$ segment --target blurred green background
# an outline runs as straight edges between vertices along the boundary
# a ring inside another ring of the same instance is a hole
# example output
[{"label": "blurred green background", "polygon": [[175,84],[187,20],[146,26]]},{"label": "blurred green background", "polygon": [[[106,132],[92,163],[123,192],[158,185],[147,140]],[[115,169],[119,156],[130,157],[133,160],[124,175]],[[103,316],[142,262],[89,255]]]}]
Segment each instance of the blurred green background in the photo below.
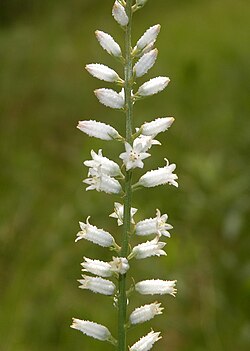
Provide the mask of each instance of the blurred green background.
[{"label": "blurred green background", "polygon": [[[109,85],[91,78],[84,69],[86,63],[101,62],[113,67],[122,74],[120,66],[99,47],[93,33],[97,28],[109,32],[122,44],[123,34],[110,15],[113,1],[87,0],[1,0],[0,9],[0,114],[1,195],[0,210],[0,345],[1,351],[112,350],[112,346],[89,338],[69,328],[72,317],[93,320],[106,325],[116,334],[116,313],[109,298],[78,289],[76,280],[80,278],[80,264],[83,256],[109,260],[111,253],[88,242],[74,243],[79,221],[91,214],[92,223],[109,231],[119,240],[120,234],[115,221],[108,217],[117,198],[96,192],[86,192],[81,180],[86,177],[87,169],[81,163],[88,158],[91,149],[103,148],[104,155],[114,159],[123,150],[121,145],[90,139],[75,128],[79,119],[95,119],[111,124],[120,131],[124,132],[124,116],[97,103],[92,90]],[[135,192],[133,206],[139,208],[136,220],[154,216],[156,207],[169,214],[169,221],[174,227],[167,248],[168,256],[160,260],[154,258],[135,262],[132,272],[136,280],[149,278],[178,279],[178,297],[165,296],[159,299],[165,307],[165,314],[128,332],[130,345],[152,328],[162,331],[163,339],[155,346],[155,350],[202,351],[250,351],[250,239],[249,232],[250,196],[249,191],[250,169],[250,107],[249,96],[250,66],[249,23],[250,9],[248,0],[153,0],[149,0],[147,6],[135,15],[133,37],[135,42],[150,25],[161,23],[162,29],[157,44],[160,53],[155,67],[139,83],[158,75],[170,75],[171,83],[163,93],[137,103],[135,107],[135,126],[161,116],[173,116],[177,119],[169,131],[158,136],[164,146],[152,148],[152,157],[145,162],[145,170],[164,165],[163,157],[177,163],[180,189],[167,186]],[[132,297],[130,309],[154,299],[136,295]]]}]

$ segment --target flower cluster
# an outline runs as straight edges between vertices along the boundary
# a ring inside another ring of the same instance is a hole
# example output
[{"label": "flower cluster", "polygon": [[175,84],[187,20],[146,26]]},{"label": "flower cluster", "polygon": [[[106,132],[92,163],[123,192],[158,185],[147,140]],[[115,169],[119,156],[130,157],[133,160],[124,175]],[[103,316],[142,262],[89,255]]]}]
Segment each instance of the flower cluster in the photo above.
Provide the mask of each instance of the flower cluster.
[{"label": "flower cluster", "polygon": [[[130,112],[136,101],[164,90],[170,82],[170,78],[161,76],[151,79],[140,86],[136,92],[131,91],[135,79],[146,74],[155,63],[159,52],[154,46],[161,27],[157,24],[149,28],[136,43],[132,49],[123,53],[120,46],[112,36],[100,30],[96,31],[96,37],[102,48],[124,65],[125,78],[107,65],[96,63],[86,65],[86,70],[94,77],[102,81],[113,83],[118,86],[118,91],[108,88],[101,88],[93,91],[100,103],[108,107],[119,110],[126,114],[126,133],[124,137],[114,128],[107,124],[93,120],[84,120],[79,122],[77,128],[89,136],[108,141],[115,141],[123,144],[124,150],[119,156],[120,161],[115,162],[104,155],[102,149],[90,151],[91,159],[85,161],[84,165],[88,168],[87,178],[82,181],[87,185],[86,190],[93,190],[119,196],[121,200],[114,202],[114,211],[108,216],[117,220],[117,226],[123,226],[123,237],[122,244],[118,245],[115,238],[107,231],[89,223],[89,216],[85,222],[80,222],[80,230],[77,234],[75,242],[84,239],[104,248],[109,248],[113,253],[112,259],[107,262],[96,259],[85,257],[81,264],[83,273],[82,277],[79,281],[81,289],[113,297],[115,306],[119,308],[127,308],[127,295],[136,292],[142,295],[176,295],[176,280],[148,279],[134,283],[128,291],[124,290],[127,275],[133,261],[146,259],[155,256],[159,257],[167,255],[165,250],[166,242],[162,240],[171,237],[169,232],[173,227],[168,222],[168,214],[162,214],[157,208],[155,217],[135,221],[134,217],[138,210],[131,205],[131,196],[133,191],[140,188],[146,188],[169,184],[178,187],[177,176],[174,172],[176,168],[176,164],[170,164],[166,158],[166,165],[155,170],[147,171],[132,185],[132,174],[136,168],[142,169],[147,158],[151,156],[149,150],[155,145],[162,145],[156,138],[157,134],[168,131],[174,121],[174,117],[160,117],[144,123],[133,132],[127,132],[130,128],[131,118]],[[116,22],[125,30],[126,40],[131,42],[131,20],[132,14],[143,7],[147,0],[116,0],[112,9],[112,14]],[[135,325],[146,322],[163,313],[163,308],[159,302],[154,302],[138,307],[131,311],[128,320],[122,320],[122,314],[118,312],[119,335],[126,332],[125,326]],[[106,341],[118,346],[118,350],[126,350],[120,339],[116,340],[105,326],[89,321],[74,318],[71,327],[99,340]],[[161,337],[160,332],[151,331],[130,347],[130,351],[149,351]],[[129,240],[141,238],[145,236],[152,236],[146,242],[138,243],[133,246]]]}]

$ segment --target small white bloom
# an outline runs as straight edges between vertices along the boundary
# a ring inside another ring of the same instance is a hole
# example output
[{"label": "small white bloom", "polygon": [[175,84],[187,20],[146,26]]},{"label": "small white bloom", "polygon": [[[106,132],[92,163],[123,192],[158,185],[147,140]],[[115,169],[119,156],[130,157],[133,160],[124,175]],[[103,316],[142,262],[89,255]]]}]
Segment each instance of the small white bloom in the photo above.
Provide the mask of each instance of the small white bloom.
[{"label": "small white bloom", "polygon": [[98,169],[90,168],[89,173],[90,178],[86,178],[83,182],[89,185],[86,189],[86,191],[91,190],[97,190],[98,192],[102,191],[108,194],[118,194],[120,193],[122,189],[120,184],[116,179],[109,176],[105,174],[101,171],[101,166],[99,166]]},{"label": "small white bloom", "polygon": [[76,242],[82,239],[85,239],[99,245],[103,247],[109,247],[113,245],[114,243],[114,239],[111,234],[107,232],[102,229],[98,229],[97,227],[92,225],[88,222],[90,217],[88,217],[86,221],[86,224],[82,222],[79,222],[81,230],[81,231],[77,233],[77,237],[75,241]]},{"label": "small white bloom", "polygon": [[152,331],[147,334],[147,335],[143,337],[137,342],[133,345],[131,346],[130,351],[148,351],[153,347],[154,343],[161,339],[160,334],[160,332],[154,332],[152,329]]},{"label": "small white bloom", "polygon": [[147,122],[145,123],[141,126],[141,130],[142,134],[147,136],[151,136],[155,137],[158,133],[166,131],[172,124],[174,122],[174,118],[172,117],[164,117],[162,118],[158,118],[151,122]]},{"label": "small white bloom", "polygon": [[161,26],[158,24],[149,28],[138,41],[133,51],[134,51],[137,49],[142,50],[147,46],[151,44],[155,43],[155,42],[160,31]]},{"label": "small white bloom", "polygon": [[98,41],[103,48],[105,50],[110,54],[116,57],[121,57],[122,55],[120,46],[116,43],[112,36],[102,31],[98,31],[98,29],[95,33]]},{"label": "small white bloom", "polygon": [[111,271],[120,274],[126,274],[129,268],[129,264],[127,258],[121,257],[113,257],[113,259],[110,263],[111,269]]},{"label": "small white bloom", "polygon": [[86,257],[84,257],[85,262],[81,263],[82,267],[84,268],[82,271],[91,273],[98,276],[105,277],[103,278],[112,276],[111,266],[110,263],[97,260],[93,260]]},{"label": "small white bloom", "polygon": [[136,145],[141,144],[142,152],[145,152],[149,150],[152,146],[153,145],[161,145],[160,141],[154,140],[152,136],[141,135],[135,139],[133,143],[134,148]]},{"label": "small white bloom", "polygon": [[72,328],[80,331],[88,336],[92,337],[99,340],[104,341],[108,340],[112,337],[110,332],[105,326],[89,321],[73,318],[73,321],[71,327]]},{"label": "small white bloom", "polygon": [[158,50],[156,49],[154,49],[149,52],[144,54],[135,65],[133,69],[136,76],[136,77],[140,77],[147,73],[150,68],[152,68],[156,60],[158,54]]},{"label": "small white bloom", "polygon": [[82,275],[83,279],[78,280],[81,285],[80,284],[79,288],[84,289],[90,290],[95,293],[98,293],[106,295],[113,295],[116,287],[114,283],[108,280],[98,277],[92,277],[84,275]]},{"label": "small white bloom", "polygon": [[106,106],[111,108],[120,109],[124,107],[125,100],[121,93],[117,93],[117,92],[111,89],[102,88],[100,89],[96,89],[94,92],[100,103],[101,103]]},{"label": "small white bloom", "polygon": [[151,79],[138,88],[138,93],[136,93],[140,96],[148,96],[156,94],[161,91],[164,90],[170,81],[171,80],[167,77],[157,77],[152,79]]},{"label": "small white bloom", "polygon": [[126,26],[128,24],[129,20],[129,19],[123,6],[117,1],[115,1],[112,11],[112,14],[115,20],[122,26]]},{"label": "small white bloom", "polygon": [[102,64],[87,64],[85,68],[91,75],[101,80],[108,82],[117,82],[121,81],[121,79],[117,73],[112,69]]},{"label": "small white bloom", "polygon": [[141,294],[144,295],[151,295],[158,294],[162,295],[165,294],[169,294],[175,297],[175,295],[177,291],[175,287],[176,283],[176,280],[170,281],[166,280],[154,279],[150,280],[141,281],[135,285],[135,290]]},{"label": "small white bloom", "polygon": [[110,160],[102,155],[102,151],[100,148],[96,154],[92,149],[91,152],[92,160],[88,160],[84,162],[84,165],[91,168],[98,168],[100,165],[100,170],[102,174],[105,174],[111,177],[116,177],[114,176],[122,175],[119,165],[114,162],[115,161]]},{"label": "small white bloom", "polygon": [[176,164],[169,164],[168,160],[166,159],[167,164],[165,167],[159,168],[156,170],[152,170],[148,172],[147,172],[140,178],[138,183],[136,184],[146,187],[154,187],[159,185],[168,184],[175,185],[173,186],[178,187],[178,182],[177,184],[176,179],[178,179],[178,176],[172,172],[176,169]]},{"label": "small white bloom", "polygon": [[152,240],[138,245],[134,247],[130,255],[129,254],[129,258],[135,257],[137,259],[143,259],[149,257],[156,256],[167,255],[165,251],[161,249],[167,244],[163,242],[159,242],[159,238],[157,237]]},{"label": "small white bloom", "polygon": [[141,221],[136,224],[136,234],[141,236],[154,234],[158,234],[159,236],[164,235],[162,236],[170,237],[170,234],[168,230],[172,229],[174,227],[166,222],[168,218],[168,215],[166,214],[161,215],[160,211],[157,208],[156,213],[156,217],[147,219]]},{"label": "small white bloom", "polygon": [[[114,211],[113,213],[109,215],[109,217],[116,218],[117,218],[118,226],[122,225],[123,223],[124,205],[121,204],[117,202],[115,202],[114,205]],[[137,209],[132,207],[131,210],[131,223],[134,224],[135,224],[134,220],[133,219],[134,214],[138,211]]]},{"label": "small white bloom", "polygon": [[131,323],[132,324],[136,324],[145,322],[152,319],[153,318],[157,315],[161,315],[164,308],[160,307],[161,305],[161,303],[155,302],[154,303],[148,304],[145,305],[135,309],[131,314],[129,318]]},{"label": "small white bloom", "polygon": [[143,168],[144,165],[142,161],[150,156],[151,155],[143,151],[143,145],[140,143],[133,144],[133,148],[129,143],[125,142],[125,148],[126,152],[122,153],[118,156],[122,159],[127,171],[131,169],[138,168]]},{"label": "small white bloom", "polygon": [[101,122],[98,122],[94,120],[86,120],[82,121],[79,121],[77,128],[91,137],[95,137],[103,140],[107,140],[120,139],[121,137],[117,131],[111,126]]}]

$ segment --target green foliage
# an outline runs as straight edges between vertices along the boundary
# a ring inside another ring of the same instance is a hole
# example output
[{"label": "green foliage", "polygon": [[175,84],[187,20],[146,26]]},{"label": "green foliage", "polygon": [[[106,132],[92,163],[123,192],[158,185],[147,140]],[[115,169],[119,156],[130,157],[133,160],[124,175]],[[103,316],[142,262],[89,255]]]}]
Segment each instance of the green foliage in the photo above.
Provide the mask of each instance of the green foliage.
[{"label": "green foliage", "polygon": [[[90,148],[103,148],[105,155],[114,159],[121,151],[122,146],[87,138],[74,127],[79,119],[92,118],[114,125],[119,131],[124,132],[123,114],[109,110],[97,103],[92,90],[105,85],[89,76],[84,70],[85,63],[98,62],[106,63],[119,71],[120,67],[98,47],[93,34],[95,29],[102,29],[113,34],[118,41],[122,37],[107,10],[112,7],[112,1],[45,1],[41,4],[26,0],[21,4],[17,1],[2,1],[0,36],[0,73],[1,77],[0,112],[1,199],[0,210],[0,260],[1,292],[0,321],[1,349],[5,351],[19,351],[92,350],[111,350],[112,346],[93,341],[69,328],[72,316],[94,320],[115,330],[116,321],[111,299],[78,290],[76,281],[80,276],[79,263],[83,255],[109,260],[109,253],[89,243],[74,244],[75,234],[78,230],[78,220],[85,220],[88,214],[92,214],[92,222],[107,229],[119,238],[120,234],[113,220],[106,216],[112,212],[115,198],[92,192],[86,194],[80,180],[86,177],[86,168],[80,163],[89,157]],[[179,296],[173,301],[170,296],[165,299],[166,314],[154,319],[154,330],[164,330],[166,337],[157,346],[157,350],[199,351],[203,350],[224,351],[247,351],[250,347],[249,299],[250,289],[250,241],[248,233],[250,204],[249,183],[250,175],[249,62],[250,50],[248,34],[250,10],[248,2],[243,0],[180,1],[150,0],[134,21],[134,41],[151,25],[159,23],[163,26],[157,45],[160,52],[157,65],[150,73],[151,77],[161,74],[170,75],[171,83],[165,92],[137,103],[135,107],[136,126],[147,120],[168,115],[177,118],[174,126],[160,139],[167,147],[152,150],[153,157],[146,163],[145,170],[163,165],[163,158],[167,156],[171,162],[176,162],[180,181],[180,191],[167,187],[135,193],[133,205],[139,208],[137,220],[153,216],[156,208],[168,211],[174,232],[167,248],[168,255],[163,265],[153,258],[137,263],[134,276],[139,279],[155,277],[156,266],[159,278],[167,279],[178,278]],[[130,331],[131,343],[149,331],[149,326],[144,325]],[[135,295],[131,309],[142,303],[141,297]]]}]

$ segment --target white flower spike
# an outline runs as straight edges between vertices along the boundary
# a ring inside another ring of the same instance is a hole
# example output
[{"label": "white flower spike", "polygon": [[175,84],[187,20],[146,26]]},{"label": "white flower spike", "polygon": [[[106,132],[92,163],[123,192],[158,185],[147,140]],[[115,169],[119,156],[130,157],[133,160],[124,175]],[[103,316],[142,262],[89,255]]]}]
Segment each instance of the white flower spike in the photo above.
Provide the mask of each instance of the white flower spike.
[{"label": "white flower spike", "polygon": [[137,93],[138,95],[143,97],[153,95],[158,93],[165,89],[170,81],[171,80],[167,77],[157,77],[152,79],[140,86]]},{"label": "white flower spike", "polygon": [[174,118],[172,117],[161,117],[163,118],[158,118],[151,122],[145,122],[141,127],[141,132],[143,135],[150,136],[154,137],[161,132],[168,130],[174,121]]},{"label": "white flower spike", "polygon": [[105,326],[89,321],[73,318],[73,321],[71,327],[72,328],[80,331],[88,336],[89,336],[102,341],[107,341],[111,338],[111,334],[110,332]]},{"label": "white flower spike", "polygon": [[120,194],[122,190],[120,183],[114,178],[111,177],[102,172],[101,168],[101,164],[98,168],[99,169],[91,168],[90,169],[88,174],[90,177],[83,180],[84,183],[89,185],[86,189],[86,191],[92,190],[96,190],[99,192],[103,191],[104,192],[108,194]]},{"label": "white flower spike", "polygon": [[81,285],[80,284],[79,288],[84,289],[90,290],[95,293],[99,293],[105,295],[113,295],[116,287],[115,287],[114,283],[108,280],[98,277],[92,277],[84,275],[82,275],[83,279],[78,280]]},{"label": "white flower spike", "polygon": [[124,107],[125,101],[123,95],[111,89],[102,88],[100,89],[96,89],[94,92],[99,101],[99,102],[108,107],[116,109],[120,109]]},{"label": "white flower spike", "polygon": [[143,145],[140,143],[133,144],[133,148],[129,143],[125,142],[125,148],[126,152],[120,154],[120,156],[119,156],[123,161],[126,167],[127,171],[131,169],[137,168],[143,168],[144,165],[142,161],[150,156],[151,155],[143,151]]},{"label": "white flower spike", "polygon": [[159,50],[155,49],[149,52],[144,54],[135,65],[133,70],[136,77],[140,77],[147,73],[150,68],[152,68],[155,63],[156,59],[157,59],[158,51]]},{"label": "white flower spike", "polygon": [[111,266],[110,263],[97,260],[94,260],[84,257],[85,262],[81,263],[82,267],[83,267],[82,271],[94,274],[95,275],[106,278],[112,276]]},{"label": "white flower spike", "polygon": [[121,137],[117,131],[111,126],[101,122],[98,122],[94,120],[86,120],[82,121],[79,121],[77,128],[91,137],[93,137],[104,140],[108,140],[121,139]]},{"label": "white flower spike", "polygon": [[[123,219],[124,209],[124,205],[121,204],[117,202],[115,202],[114,205],[114,211],[113,213],[109,215],[109,217],[116,218],[117,218],[118,226],[124,225],[123,224]],[[131,207],[131,223],[134,224],[135,224],[133,217],[138,210],[135,208]]]},{"label": "white flower spike", "polygon": [[84,162],[84,165],[90,168],[94,168],[97,169],[100,165],[100,170],[102,174],[105,174],[111,177],[122,176],[123,176],[119,167],[118,164],[111,160],[110,160],[102,155],[102,151],[100,148],[96,154],[92,149],[91,152],[92,160],[88,160]]},{"label": "white flower spike", "polygon": [[143,323],[152,319],[157,315],[161,315],[164,308],[159,306],[161,306],[161,303],[155,302],[154,303],[148,304],[145,305],[135,309],[131,314],[129,318],[131,324],[136,324]]},{"label": "white flower spike", "polygon": [[165,251],[161,249],[165,247],[166,243],[162,242],[159,242],[159,238],[157,237],[152,240],[138,245],[134,247],[131,253],[128,258],[130,258],[129,259],[134,257],[137,259],[142,259],[154,256],[165,256],[167,255]]},{"label": "white flower spike", "polygon": [[169,164],[168,160],[166,158],[165,160],[167,163],[166,167],[158,168],[158,170],[154,170],[147,172],[140,178],[138,183],[136,184],[146,187],[154,187],[159,185],[170,184],[176,186],[174,187],[178,187],[178,183],[176,181],[178,178],[178,176],[172,172],[176,169],[176,164]]},{"label": "white flower spike", "polygon": [[109,247],[113,246],[115,242],[114,239],[111,234],[107,232],[102,229],[98,229],[97,227],[92,225],[88,222],[90,217],[88,217],[86,221],[86,224],[82,222],[79,222],[81,230],[81,231],[77,233],[77,237],[75,241],[76,242],[82,239],[85,239],[103,247]]},{"label": "white flower spike", "polygon": [[125,10],[124,6],[123,6],[117,1],[115,1],[112,11],[112,14],[114,18],[118,23],[119,24],[124,27],[125,26],[128,24],[129,20]]},{"label": "white flower spike", "polygon": [[153,347],[154,343],[161,339],[160,334],[160,332],[154,332],[152,329],[152,331],[147,334],[147,335],[143,337],[137,342],[132,346],[131,345],[130,351],[148,351]]},{"label": "white flower spike", "polygon": [[119,83],[123,82],[122,80],[116,72],[112,69],[102,64],[89,64],[85,67],[88,72],[94,77],[107,82],[119,82]]},{"label": "white flower spike", "polygon": [[152,295],[157,294],[161,295],[165,294],[169,294],[175,297],[177,291],[175,287],[176,283],[176,280],[171,281],[165,280],[156,279],[153,279],[149,280],[145,280],[140,282],[135,285],[135,290],[141,294],[144,295]]},{"label": "white flower spike", "polygon": [[157,208],[156,213],[156,217],[147,219],[141,221],[136,224],[136,234],[140,236],[155,234],[159,236],[164,235],[162,236],[170,237],[170,235],[169,231],[174,227],[166,222],[168,218],[168,215],[166,214],[161,215],[160,211]]},{"label": "white flower spike", "polygon": [[161,26],[158,24],[149,28],[138,41],[136,44],[136,46],[133,50],[133,52],[142,50],[148,46],[149,45],[153,45],[155,42],[160,31]]},{"label": "white flower spike", "polygon": [[122,55],[121,49],[120,47],[115,41],[112,36],[102,31],[97,30],[95,33],[97,38],[97,39],[104,50],[105,50],[110,54],[116,57],[121,57]]}]

